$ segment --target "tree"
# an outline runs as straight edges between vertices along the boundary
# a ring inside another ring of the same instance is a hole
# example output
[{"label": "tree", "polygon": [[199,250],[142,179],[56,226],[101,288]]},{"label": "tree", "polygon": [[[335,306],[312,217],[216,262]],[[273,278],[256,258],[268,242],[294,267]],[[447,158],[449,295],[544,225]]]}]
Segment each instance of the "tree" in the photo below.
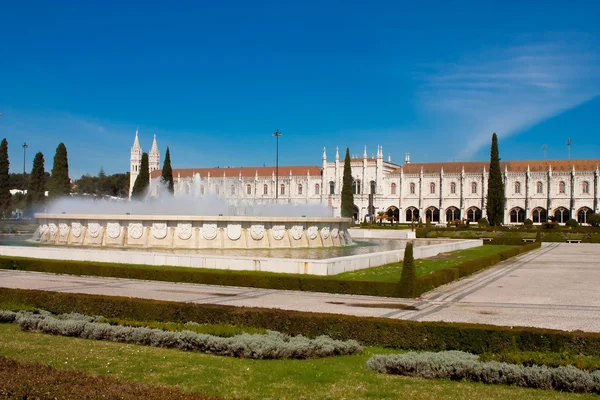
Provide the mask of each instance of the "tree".
[{"label": "tree", "polygon": [[506,201],[504,184],[500,167],[500,160],[499,156],[497,136],[495,132],[492,137],[492,142],[490,156],[490,161],[488,186],[486,210],[489,223],[493,226],[500,226],[503,222],[504,209]]},{"label": "tree", "polygon": [[352,218],[354,213],[354,203],[352,187],[353,180],[351,172],[350,155],[349,148],[347,148],[344,162],[343,181],[341,195],[341,216],[345,218]]},{"label": "tree", "polygon": [[167,147],[162,172],[162,182],[166,184],[169,193],[174,194],[174,186],[172,169],[171,164],[170,152],[169,147]]},{"label": "tree", "polygon": [[44,158],[43,153],[39,152],[34,156],[33,167],[29,179],[26,200],[26,208],[29,214],[35,207],[42,205],[45,199],[46,175],[44,167]]},{"label": "tree", "polygon": [[414,261],[413,249],[413,245],[410,241],[406,246],[404,254],[403,264],[401,273],[400,284],[400,295],[404,297],[414,297],[416,293],[416,271]]},{"label": "tree", "polygon": [[143,152],[141,161],[140,172],[135,181],[134,186],[132,192],[132,198],[141,199],[144,195],[146,190],[149,185],[149,164],[148,153]]},{"label": "tree", "polygon": [[70,194],[71,190],[71,185],[69,175],[67,150],[66,147],[61,141],[56,150],[49,186],[49,197],[54,198]]},{"label": "tree", "polygon": [[10,203],[11,199],[10,188],[9,163],[8,152],[8,143],[5,137],[0,144],[0,214],[4,215],[10,211]]}]

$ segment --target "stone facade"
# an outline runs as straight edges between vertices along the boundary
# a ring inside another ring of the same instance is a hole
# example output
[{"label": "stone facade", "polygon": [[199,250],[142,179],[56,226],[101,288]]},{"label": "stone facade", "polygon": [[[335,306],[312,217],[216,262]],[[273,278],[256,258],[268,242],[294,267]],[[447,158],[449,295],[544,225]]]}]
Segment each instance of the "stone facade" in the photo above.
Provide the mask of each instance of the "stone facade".
[{"label": "stone facade", "polygon": [[[400,223],[429,218],[436,224],[466,218],[475,221],[486,215],[485,208],[489,162],[457,162],[411,163],[408,154],[403,166],[384,159],[383,148],[379,145],[376,155],[368,156],[366,146],[362,157],[352,157],[351,165],[354,182],[355,220],[362,221],[365,217],[382,211],[392,213]],[[340,216],[341,193],[344,161],[337,150],[333,160],[329,160],[324,148],[321,165],[291,166],[279,166],[279,176],[277,180],[275,167],[206,168],[186,169],[174,169],[175,193],[201,197],[211,193],[232,200],[252,200],[258,202],[287,202],[295,204],[325,204],[331,207],[333,216]],[[542,161],[501,161],[507,200],[504,219],[505,223],[520,223],[529,217],[536,223],[545,222],[549,216],[556,216],[562,224],[572,217],[585,224],[589,214],[600,212],[599,168],[600,160],[562,160]],[[151,178],[158,178],[162,172],[157,168],[151,172]],[[276,182],[280,185],[276,194]],[[132,168],[134,162],[132,149]]]},{"label": "stone facade", "polygon": [[[130,175],[129,198],[131,196],[135,181],[138,175],[140,170],[143,151],[139,141],[138,130],[136,130],[136,133],[133,146],[132,145],[130,156]],[[160,155],[156,139],[156,134],[154,138],[149,155],[149,173],[160,169]]]}]

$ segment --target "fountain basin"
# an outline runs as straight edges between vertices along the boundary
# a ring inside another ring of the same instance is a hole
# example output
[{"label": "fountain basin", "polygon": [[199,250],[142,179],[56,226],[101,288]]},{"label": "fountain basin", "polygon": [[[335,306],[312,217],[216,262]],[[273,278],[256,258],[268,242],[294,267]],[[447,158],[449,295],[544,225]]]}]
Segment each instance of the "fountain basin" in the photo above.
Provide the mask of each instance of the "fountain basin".
[{"label": "fountain basin", "polygon": [[203,249],[245,249],[333,247],[352,245],[352,239],[348,231],[351,222],[349,218],[282,217],[240,216],[189,216],[167,215],[105,215],[83,214],[44,214],[35,214],[39,225],[32,240],[39,243],[72,246],[90,246],[124,248]]}]

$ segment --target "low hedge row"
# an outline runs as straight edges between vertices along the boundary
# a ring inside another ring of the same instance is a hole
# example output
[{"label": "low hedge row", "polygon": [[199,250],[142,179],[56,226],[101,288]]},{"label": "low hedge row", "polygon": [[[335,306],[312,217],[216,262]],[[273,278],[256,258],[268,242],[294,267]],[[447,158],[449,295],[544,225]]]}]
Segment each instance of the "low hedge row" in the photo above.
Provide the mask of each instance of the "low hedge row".
[{"label": "low hedge row", "polygon": [[521,244],[523,238],[534,239],[539,232],[542,242],[560,242],[564,243],[568,240],[580,240],[584,243],[600,243],[600,230],[597,228],[587,227],[584,229],[575,229],[571,230],[567,229],[553,230],[536,229],[500,230],[496,231],[476,229],[468,230],[459,230],[443,228],[438,228],[427,230],[425,228],[417,229],[416,234],[417,238],[444,238],[467,239],[475,239],[483,237],[491,238],[499,243],[506,244]]},{"label": "low hedge row", "polygon": [[488,353],[482,354],[478,357],[482,361],[495,361],[526,366],[543,366],[552,367],[567,366],[571,365],[583,370],[592,372],[600,369],[600,357],[566,353],[552,353],[530,352],[508,352],[498,354]]},{"label": "low hedge row", "polygon": [[324,335],[341,340],[354,339],[364,345],[373,345],[404,349],[437,351],[444,350],[460,350],[478,354],[485,353],[499,353],[511,351],[564,352],[600,356],[600,333],[573,332],[519,327],[505,327],[458,323],[424,322],[379,318],[371,318],[319,313],[310,313],[275,309],[247,308],[222,305],[181,303],[132,298],[0,288],[0,302],[26,305],[44,309],[56,314],[76,312],[88,315],[102,315],[109,318],[123,318],[144,321],[215,323],[222,323],[268,329],[294,335],[313,337]]},{"label": "low hedge row", "polygon": [[[49,260],[12,257],[0,257],[0,269],[31,271],[77,275],[98,276],[161,281],[258,288],[344,294],[367,295],[389,297],[408,297],[398,282],[381,282],[345,280],[300,275],[229,271],[220,271],[185,268],[166,268],[147,266],[137,266],[77,261]],[[427,276],[417,278],[416,287],[416,296],[459,278],[488,267],[506,259],[536,248],[540,245],[534,243],[511,249],[495,255],[472,260],[446,270],[437,271]]]}]

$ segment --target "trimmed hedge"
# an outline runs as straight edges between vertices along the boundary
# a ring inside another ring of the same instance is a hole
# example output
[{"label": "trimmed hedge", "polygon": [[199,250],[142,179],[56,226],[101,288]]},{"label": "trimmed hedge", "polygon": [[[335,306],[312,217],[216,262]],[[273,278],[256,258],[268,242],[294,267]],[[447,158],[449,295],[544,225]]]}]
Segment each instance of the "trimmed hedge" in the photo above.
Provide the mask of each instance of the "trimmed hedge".
[{"label": "trimmed hedge", "polygon": [[550,229],[536,228],[528,228],[524,226],[520,227],[484,228],[459,229],[453,228],[434,228],[428,231],[424,228],[415,230],[417,238],[444,238],[467,239],[475,239],[483,237],[493,238],[493,242],[498,242],[498,244],[522,244],[522,239],[525,238],[533,239],[539,236],[543,242],[560,242],[564,243],[568,240],[580,240],[584,243],[600,243],[600,229],[593,227],[563,228]]},{"label": "trimmed hedge", "polygon": [[371,318],[319,313],[311,313],[273,309],[249,308],[210,304],[192,304],[132,298],[0,288],[0,302],[20,304],[41,308],[56,314],[75,312],[88,315],[103,315],[109,318],[124,318],[142,321],[220,323],[269,329],[293,335],[303,335],[309,337],[324,335],[341,340],[355,339],[362,344],[404,349],[437,351],[444,350],[461,350],[477,354],[486,353],[499,353],[511,351],[560,352],[600,356],[600,333],[570,332],[554,330],[519,327],[505,327],[459,323],[425,322],[379,318]]},{"label": "trimmed hedge", "polygon": [[586,356],[577,354],[561,353],[522,352],[508,352],[497,354],[486,353],[479,356],[481,361],[495,361],[526,366],[535,366],[533,365],[552,367],[567,366],[571,365],[583,370],[592,372],[600,369],[600,357]]},{"label": "trimmed hedge", "polygon": [[228,271],[219,271],[188,268],[157,268],[150,266],[132,266],[131,265],[73,261],[34,259],[14,257],[0,257],[0,269],[31,271],[77,275],[113,277],[134,279],[230,286],[333,293],[377,296],[382,297],[409,297],[418,296],[437,287],[522,253],[539,247],[540,243],[533,243],[492,255],[469,261],[449,269],[434,272],[430,275],[418,277],[416,283],[414,292],[407,293],[398,282],[382,282],[343,280],[302,275]]}]

